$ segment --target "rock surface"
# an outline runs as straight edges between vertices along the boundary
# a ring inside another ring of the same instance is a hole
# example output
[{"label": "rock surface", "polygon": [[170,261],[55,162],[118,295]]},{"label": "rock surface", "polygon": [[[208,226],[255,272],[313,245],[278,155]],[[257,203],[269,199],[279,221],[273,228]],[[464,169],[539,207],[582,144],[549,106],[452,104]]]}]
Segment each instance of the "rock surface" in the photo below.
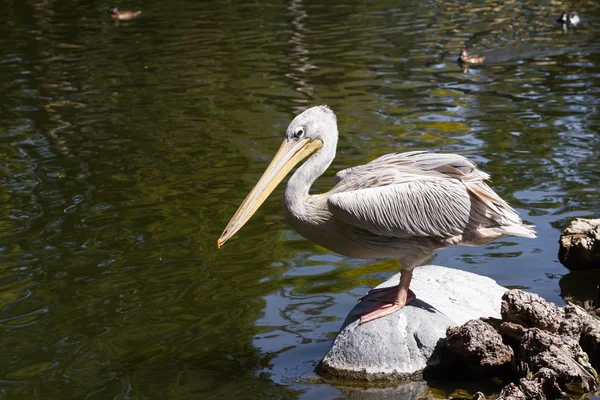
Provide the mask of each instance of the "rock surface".
[{"label": "rock surface", "polygon": [[559,254],[558,254],[560,262],[566,267],[573,270],[586,269],[600,269],[600,219],[583,219],[577,218],[561,233]]},{"label": "rock surface", "polygon": [[453,353],[468,360],[466,364],[467,369],[470,369],[470,374],[484,375],[492,373],[495,376],[501,376],[505,374],[501,370],[507,370],[507,374],[512,368],[512,363],[514,356],[512,348],[503,343],[503,338],[492,326],[479,319],[474,319],[461,326],[447,329],[446,347]]},{"label": "rock surface", "polygon": [[521,388],[513,383],[510,383],[503,388],[498,398],[496,399],[503,400],[527,400],[526,396],[521,389]]},{"label": "rock surface", "polygon": [[[598,376],[594,368],[600,359],[600,321],[588,314],[580,307],[570,304],[562,308],[546,301],[537,295],[517,290],[510,290],[504,294],[502,305],[502,319],[487,318],[480,321],[470,321],[462,326],[448,329],[446,346],[450,349],[457,361],[471,370],[487,372],[489,377],[500,377],[506,382],[510,382],[500,393],[499,399],[524,399],[567,398],[569,391],[579,395],[593,391],[599,387]],[[512,352],[512,360],[506,360]]]},{"label": "rock surface", "polygon": [[[387,317],[359,325],[360,312],[373,304],[369,300],[357,304],[346,319],[341,330],[316,370],[323,376],[342,380],[393,381],[420,379],[423,369],[441,364],[440,354],[436,350],[442,348],[447,328],[460,325],[472,319],[483,317],[500,317],[501,297],[506,290],[491,279],[467,272],[438,266],[423,266],[415,269],[411,289],[416,293],[417,299],[401,310]],[[397,285],[399,281],[398,274],[378,287]]]}]

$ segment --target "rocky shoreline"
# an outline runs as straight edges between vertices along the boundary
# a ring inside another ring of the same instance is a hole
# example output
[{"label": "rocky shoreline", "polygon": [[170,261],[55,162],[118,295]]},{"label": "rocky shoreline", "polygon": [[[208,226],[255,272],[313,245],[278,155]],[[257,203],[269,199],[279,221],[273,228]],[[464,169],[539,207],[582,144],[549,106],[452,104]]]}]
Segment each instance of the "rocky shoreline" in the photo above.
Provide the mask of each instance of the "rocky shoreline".
[{"label": "rocky shoreline", "polygon": [[[492,279],[467,272],[439,266],[423,266],[415,270],[411,287],[417,294],[417,299],[408,306],[397,312],[386,317],[361,325],[359,321],[360,312],[373,305],[370,300],[358,303],[349,314],[327,354],[318,366],[318,373],[322,376],[340,381],[395,382],[418,380],[443,363],[439,350],[447,328],[460,325],[472,319],[483,317],[500,317],[501,298],[506,289],[500,286]],[[378,288],[397,285],[399,281],[399,273],[382,284]]]},{"label": "rocky shoreline", "polygon": [[[358,303],[348,316],[327,354],[317,367],[317,372],[325,378],[342,382],[386,382],[394,385],[397,393],[400,382],[413,382],[410,391],[416,398],[424,396],[422,381],[463,378],[500,382],[504,385],[500,393],[490,394],[476,393],[474,399],[526,399],[569,398],[598,390],[600,385],[596,369],[600,367],[600,320],[573,303],[558,307],[535,294],[503,288],[490,279],[475,274],[437,266],[426,266],[415,269],[412,286],[418,299],[398,312],[382,319],[359,325],[359,313],[370,304]],[[569,269],[600,268],[600,219],[592,220],[577,219],[561,234],[559,258]],[[399,274],[379,286],[384,287],[398,284]],[[414,384],[420,384],[418,391]]]},{"label": "rocky shoreline", "polygon": [[510,290],[503,295],[502,319],[485,318],[471,321],[459,327],[449,328],[447,332],[446,345],[453,357],[448,362],[469,370],[474,376],[498,378],[508,383],[498,395],[490,398],[514,399],[567,398],[596,390],[599,386],[598,377],[595,369],[600,361],[600,321],[589,315],[580,307],[570,304],[562,308],[546,301],[537,295],[517,290]]}]

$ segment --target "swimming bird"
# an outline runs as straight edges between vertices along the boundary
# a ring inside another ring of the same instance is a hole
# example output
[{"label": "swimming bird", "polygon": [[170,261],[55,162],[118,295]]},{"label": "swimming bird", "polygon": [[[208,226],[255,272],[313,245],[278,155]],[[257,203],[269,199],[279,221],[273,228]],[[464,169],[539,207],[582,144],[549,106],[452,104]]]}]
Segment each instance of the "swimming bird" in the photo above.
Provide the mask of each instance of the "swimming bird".
[{"label": "swimming bird", "polygon": [[565,10],[563,10],[560,17],[557,20],[557,22],[565,24],[568,22],[568,12]]},{"label": "swimming bird", "polygon": [[107,13],[112,17],[110,18],[121,20],[129,20],[137,17],[141,15],[142,11],[130,11],[126,10],[120,11],[117,7],[113,6],[107,10]]},{"label": "swimming bird", "polygon": [[467,48],[463,47],[461,50],[458,60],[460,63],[473,64],[481,63],[485,60],[485,56],[475,55],[470,55]]},{"label": "swimming bird", "polygon": [[304,237],[330,250],[349,257],[369,259],[394,258],[401,263],[401,276],[399,285],[391,288],[371,290],[362,300],[375,300],[376,306],[361,316],[361,324],[382,317],[399,310],[416,297],[409,288],[414,268],[431,256],[436,250],[453,245],[482,245],[506,236],[536,237],[532,227],[524,224],[516,212],[484,182],[489,176],[476,168],[475,163],[460,155],[416,151],[384,155],[366,164],[345,169],[337,173],[335,186],[326,193],[310,195],[309,190],[316,179],[325,172],[335,157],[338,138],[338,128],[335,113],[326,106],[317,106],[308,109],[295,117],[288,127],[282,144],[269,166],[233,216],[217,242],[219,248],[245,224],[295,165],[308,158],[289,179],[284,195],[283,207],[286,220]]},{"label": "swimming bird", "polygon": [[572,26],[576,26],[580,21],[580,18],[576,11],[575,13],[574,11],[570,13],[568,11],[564,10],[563,11],[560,16],[557,20],[557,22],[564,24],[568,24]]},{"label": "swimming bird", "polygon": [[577,25],[580,21],[580,18],[576,12],[573,12],[569,14],[568,18],[569,24],[573,26]]}]

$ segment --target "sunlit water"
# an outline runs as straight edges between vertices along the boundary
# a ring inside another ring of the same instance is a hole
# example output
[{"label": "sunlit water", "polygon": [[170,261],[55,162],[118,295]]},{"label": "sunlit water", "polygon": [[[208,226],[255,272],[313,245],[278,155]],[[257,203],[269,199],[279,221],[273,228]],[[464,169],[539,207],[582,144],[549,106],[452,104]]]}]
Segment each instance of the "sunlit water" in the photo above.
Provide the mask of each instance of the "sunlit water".
[{"label": "sunlit water", "polygon": [[[282,2],[154,1],[118,3],[121,8],[144,8],[141,19],[115,23],[104,14],[109,3],[93,1],[26,0],[0,3],[0,152],[2,213],[0,235],[0,394],[7,398],[327,398],[369,395],[367,389],[344,387],[319,381],[313,371],[359,296],[399,270],[393,261],[348,259],[329,252],[300,237],[282,220],[280,187],[242,231],[220,251],[215,241],[278,147],[290,119],[308,106],[328,103],[337,114],[341,136],[337,160],[313,190],[322,192],[332,185],[334,172],[390,152],[421,150],[462,153],[479,163],[493,177],[492,185],[539,233],[537,240],[510,238],[482,247],[458,247],[440,251],[430,262],[489,276],[505,286],[522,287],[562,305],[561,289],[596,286],[597,276],[569,274],[557,261],[559,231],[574,217],[598,217],[600,210],[600,24],[600,7],[593,1],[576,2],[583,23],[565,32],[555,21],[563,6],[561,2],[485,2],[383,1],[320,2],[296,0]],[[487,57],[485,64],[463,71],[455,61],[463,43]],[[429,395],[448,395],[458,385],[431,391]]]}]

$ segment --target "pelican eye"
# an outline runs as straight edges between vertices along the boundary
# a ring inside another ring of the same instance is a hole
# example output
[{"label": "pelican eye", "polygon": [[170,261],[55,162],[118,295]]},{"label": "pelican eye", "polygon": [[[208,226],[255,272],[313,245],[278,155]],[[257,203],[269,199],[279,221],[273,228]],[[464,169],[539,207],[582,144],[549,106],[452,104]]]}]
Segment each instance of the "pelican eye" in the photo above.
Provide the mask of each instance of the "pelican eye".
[{"label": "pelican eye", "polygon": [[293,134],[293,136],[295,139],[299,139],[303,137],[305,133],[305,130],[303,126],[297,127]]}]

